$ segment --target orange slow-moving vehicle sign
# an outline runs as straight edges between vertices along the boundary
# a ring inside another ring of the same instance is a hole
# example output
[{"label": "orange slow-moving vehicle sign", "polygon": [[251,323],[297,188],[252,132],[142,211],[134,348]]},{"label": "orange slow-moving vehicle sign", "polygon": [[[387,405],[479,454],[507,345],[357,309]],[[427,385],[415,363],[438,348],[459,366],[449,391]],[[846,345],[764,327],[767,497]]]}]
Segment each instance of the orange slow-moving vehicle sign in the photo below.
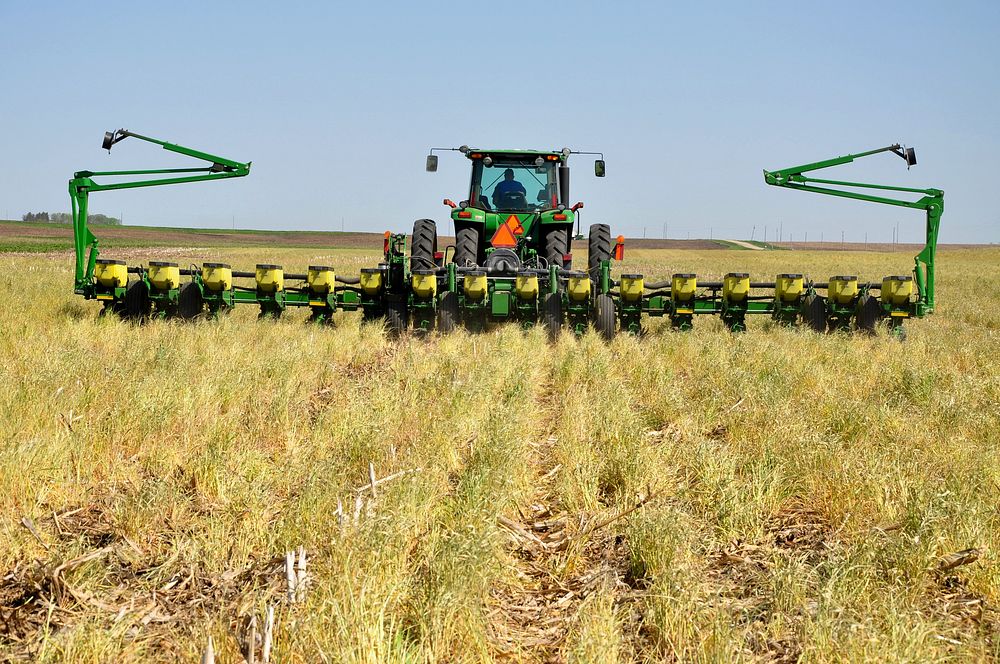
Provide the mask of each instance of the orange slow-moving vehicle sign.
[{"label": "orange slow-moving vehicle sign", "polygon": [[511,230],[515,235],[519,235],[523,234],[524,230],[519,219],[515,214],[511,214],[506,221],[506,224],[510,226]]},{"label": "orange slow-moving vehicle sign", "polygon": [[492,246],[496,248],[513,248],[517,246],[517,239],[507,223],[500,225],[491,240]]},{"label": "orange slow-moving vehicle sign", "polygon": [[491,240],[492,246],[498,248],[513,248],[517,246],[517,235],[523,232],[523,228],[517,216],[512,214],[504,223],[500,225]]}]

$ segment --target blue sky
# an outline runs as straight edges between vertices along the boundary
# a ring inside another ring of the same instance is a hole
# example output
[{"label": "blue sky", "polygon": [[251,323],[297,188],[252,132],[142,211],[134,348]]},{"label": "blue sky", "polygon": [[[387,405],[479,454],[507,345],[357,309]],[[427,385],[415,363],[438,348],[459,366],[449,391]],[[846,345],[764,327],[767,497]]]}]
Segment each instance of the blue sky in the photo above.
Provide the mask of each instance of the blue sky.
[{"label": "blue sky", "polygon": [[251,228],[407,230],[416,217],[447,218],[442,198],[461,199],[467,186],[468,161],[446,152],[435,175],[422,170],[428,147],[462,145],[603,150],[609,176],[594,179],[590,157],[574,158],[573,199],[585,201],[583,224],[605,222],[626,235],[697,237],[759,238],[781,223],[786,238],[835,239],[889,241],[897,221],[904,242],[923,238],[922,213],[766,187],[761,169],[779,168],[900,142],[917,147],[919,164],[909,172],[898,158],[883,154],[823,174],[830,177],[946,190],[942,242],[1000,242],[1000,212],[991,197],[997,177],[992,158],[1000,152],[1000,2],[676,3],[309,3],[237,2],[106,3],[14,2],[0,1],[0,214],[16,218],[28,210],[69,211],[66,182],[75,170],[189,165],[185,160],[133,139],[118,145],[110,156],[99,148],[103,131],[121,127],[254,164],[250,177],[241,180],[94,194],[91,211],[123,216],[127,224]]}]

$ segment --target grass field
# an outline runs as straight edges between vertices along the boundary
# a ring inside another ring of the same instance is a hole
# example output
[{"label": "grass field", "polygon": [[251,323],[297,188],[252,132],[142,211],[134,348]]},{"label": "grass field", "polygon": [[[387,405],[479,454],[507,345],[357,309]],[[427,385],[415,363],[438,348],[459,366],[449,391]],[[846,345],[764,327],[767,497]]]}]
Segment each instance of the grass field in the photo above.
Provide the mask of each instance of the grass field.
[{"label": "grass field", "polygon": [[[751,319],[748,333],[733,336],[715,319],[698,318],[691,333],[673,333],[655,324],[650,335],[604,343],[593,333],[548,344],[543,333],[506,326],[480,335],[392,339],[356,315],[338,314],[334,327],[307,326],[302,312],[259,323],[248,308],[218,322],[154,322],[139,328],[97,315],[98,305],[73,297],[69,255],[0,255],[0,380],[0,659],[85,662],[197,661],[211,635],[219,662],[239,662],[255,617],[257,662],[267,607],[275,607],[272,662],[689,661],[988,661],[1000,658],[1000,361],[1000,314],[992,293],[1000,278],[1000,248],[941,250],[937,314],[909,324],[909,340],[807,333]],[[796,270],[821,279],[848,271],[871,280],[910,269],[909,253],[629,249],[623,269],[656,278],[687,270],[709,279],[737,269],[761,278]],[[327,261],[346,274],[378,261],[374,250],[227,248],[166,251],[177,261],[227,260],[240,270],[262,260],[296,268]],[[298,601],[286,597],[285,552],[302,546],[309,560]],[[135,262],[158,258],[156,250],[124,249]]]}]

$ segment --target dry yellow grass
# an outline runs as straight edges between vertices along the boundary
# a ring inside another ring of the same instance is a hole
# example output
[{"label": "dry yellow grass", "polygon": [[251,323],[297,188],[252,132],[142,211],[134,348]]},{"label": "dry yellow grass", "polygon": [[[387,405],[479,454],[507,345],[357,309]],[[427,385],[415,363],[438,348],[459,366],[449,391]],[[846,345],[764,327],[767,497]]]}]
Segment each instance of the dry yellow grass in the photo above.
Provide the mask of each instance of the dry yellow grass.
[{"label": "dry yellow grass", "polygon": [[[547,344],[542,332],[503,327],[486,334],[392,340],[354,315],[338,315],[335,328],[308,326],[296,312],[279,321],[256,322],[248,309],[219,322],[155,322],[140,328],[96,315],[97,305],[72,297],[68,258],[1,256],[0,363],[0,659],[85,662],[196,661],[211,634],[221,661],[237,661],[246,620],[276,606],[274,660],[283,662],[560,661],[983,661],[1000,656],[1000,516],[1000,314],[992,289],[1000,279],[1000,249],[941,251],[938,314],[910,324],[908,341],[795,331],[751,319],[749,333],[732,336],[714,319],[698,318],[693,333],[660,332],[605,344],[593,334]],[[709,277],[740,269],[761,277],[799,270],[820,279],[847,271],[872,280],[910,268],[904,253],[634,251],[624,266],[657,278],[684,269]],[[375,254],[192,251],[191,260],[230,259],[236,268],[267,259],[293,266],[329,261],[345,274],[373,262]],[[309,554],[309,589],[302,603],[284,601],[283,554],[301,544]],[[354,521],[355,489],[367,483],[369,463],[379,476],[420,468],[383,485]],[[974,547],[979,560],[941,571],[941,557]],[[541,546],[497,520],[517,527],[554,546]],[[338,500],[349,518],[338,523]]]}]

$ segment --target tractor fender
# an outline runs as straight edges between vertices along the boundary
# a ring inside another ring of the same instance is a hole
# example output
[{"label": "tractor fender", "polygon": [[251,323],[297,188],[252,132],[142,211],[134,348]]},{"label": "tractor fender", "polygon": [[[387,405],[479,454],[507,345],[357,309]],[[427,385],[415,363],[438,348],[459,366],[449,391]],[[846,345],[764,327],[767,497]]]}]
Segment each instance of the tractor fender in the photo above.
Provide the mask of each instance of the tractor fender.
[{"label": "tractor fender", "polygon": [[[486,223],[488,213],[483,210],[470,207],[463,209],[457,208],[452,211],[450,216],[457,227],[462,226],[468,226],[483,227]],[[469,216],[460,216],[467,213]]]},{"label": "tractor fender", "polygon": [[[576,214],[572,211],[567,209],[562,211],[556,210],[548,210],[538,214],[539,219],[538,223],[545,226],[552,225],[563,225],[572,226],[576,221]],[[557,216],[564,216],[564,219],[558,219]]]}]

